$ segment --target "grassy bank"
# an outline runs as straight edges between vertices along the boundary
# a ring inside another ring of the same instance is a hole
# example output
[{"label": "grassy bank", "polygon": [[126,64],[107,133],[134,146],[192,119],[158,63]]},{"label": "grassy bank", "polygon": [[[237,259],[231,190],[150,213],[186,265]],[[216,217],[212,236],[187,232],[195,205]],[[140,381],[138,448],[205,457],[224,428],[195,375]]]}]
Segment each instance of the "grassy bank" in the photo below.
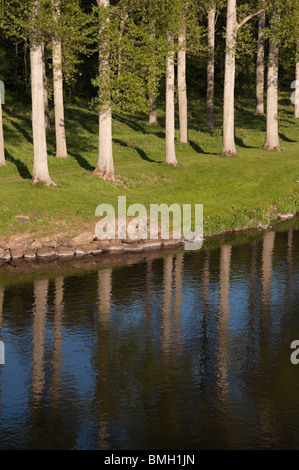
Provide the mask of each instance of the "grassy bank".
[{"label": "grassy bank", "polygon": [[[282,152],[269,152],[263,149],[266,128],[265,117],[254,116],[254,101],[238,100],[236,104],[236,131],[237,157],[225,157],[220,154],[222,140],[221,131],[221,103],[216,109],[216,130],[211,133],[205,129],[204,103],[191,102],[190,117],[190,145],[176,143],[179,168],[171,168],[164,164],[165,134],[164,127],[154,128],[147,125],[147,116],[115,115],[113,125],[113,146],[117,180],[115,184],[101,181],[92,175],[97,159],[98,121],[96,113],[77,106],[68,106],[66,110],[66,120],[69,157],[66,161],[55,158],[55,136],[53,131],[48,135],[49,167],[51,176],[58,186],[49,188],[40,185],[32,186],[31,179],[33,161],[32,134],[29,110],[12,98],[8,99],[4,109],[4,126],[7,166],[0,169],[1,195],[0,234],[4,236],[30,232],[40,236],[61,233],[73,235],[94,226],[96,220],[94,216],[95,208],[102,203],[111,203],[117,206],[117,196],[127,196],[128,205],[137,202],[144,204],[148,208],[151,203],[204,204],[204,218],[205,234],[221,232],[226,229],[256,226],[261,222],[268,222],[270,214],[275,206],[282,212],[298,210],[299,176],[299,122],[293,119],[293,110],[288,97],[280,100],[279,121]],[[31,217],[28,223],[21,223],[16,218],[19,214]],[[164,125],[164,114],[160,111],[160,122]]]}]

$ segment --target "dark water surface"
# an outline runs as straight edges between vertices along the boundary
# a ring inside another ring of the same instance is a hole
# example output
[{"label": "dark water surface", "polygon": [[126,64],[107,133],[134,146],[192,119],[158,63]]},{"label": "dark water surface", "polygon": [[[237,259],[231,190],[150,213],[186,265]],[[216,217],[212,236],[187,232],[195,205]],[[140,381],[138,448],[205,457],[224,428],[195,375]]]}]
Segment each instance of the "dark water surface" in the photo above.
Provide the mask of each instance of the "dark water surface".
[{"label": "dark water surface", "polygon": [[290,363],[291,342],[299,338],[299,229],[295,225],[284,232],[267,232],[263,238],[234,247],[228,242],[217,248],[169,255],[127,266],[99,268],[64,276],[60,273],[50,278],[40,274],[30,281],[8,282],[0,288],[0,338],[6,345],[6,364],[0,366],[0,449],[140,449],[147,450],[170,449],[299,449],[299,367]]}]

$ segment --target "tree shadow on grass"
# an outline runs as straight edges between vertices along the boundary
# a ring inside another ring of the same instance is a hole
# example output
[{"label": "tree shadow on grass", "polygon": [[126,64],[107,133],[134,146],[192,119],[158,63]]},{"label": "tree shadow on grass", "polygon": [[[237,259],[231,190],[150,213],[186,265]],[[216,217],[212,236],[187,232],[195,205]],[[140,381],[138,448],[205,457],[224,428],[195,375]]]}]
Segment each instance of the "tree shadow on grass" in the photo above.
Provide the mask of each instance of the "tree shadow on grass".
[{"label": "tree shadow on grass", "polygon": [[32,179],[32,176],[27,166],[20,160],[15,158],[6,150],[5,149],[6,159],[7,161],[11,161],[12,163],[16,165],[18,171],[20,176],[24,179]]},{"label": "tree shadow on grass", "polygon": [[139,154],[142,159],[148,162],[160,164],[162,162],[154,160],[148,157],[148,156],[140,147],[132,146],[129,145],[121,140],[113,138],[113,142],[123,147],[128,148],[134,150]]},{"label": "tree shadow on grass", "polygon": [[238,146],[242,148],[249,149],[257,149],[261,147],[253,146],[249,146],[245,144],[242,138],[235,136],[235,142],[237,145]]},{"label": "tree shadow on grass", "polygon": [[90,164],[82,155],[76,153],[68,152],[70,156],[74,158],[82,168],[88,171],[93,172],[95,169],[95,167]]},{"label": "tree shadow on grass", "polygon": [[144,135],[148,134],[147,133],[145,129],[138,123],[132,118],[125,117],[118,114],[114,114],[113,117],[115,120],[129,127],[133,130],[137,132],[141,132]]},{"label": "tree shadow on grass", "polygon": [[29,134],[26,129],[28,122],[24,120],[24,124],[22,126],[19,124],[14,120],[10,119],[9,121],[12,126],[14,126],[17,131],[24,136],[25,139],[31,144],[33,144],[33,140],[32,135]]},{"label": "tree shadow on grass", "polygon": [[[79,121],[81,127],[82,126],[88,133],[95,134],[98,132],[98,119],[99,119],[97,114],[93,114],[79,109],[74,109],[76,110],[66,108],[66,123],[74,122],[77,126]],[[67,123],[66,125],[67,128]]]},{"label": "tree shadow on grass", "polygon": [[216,153],[208,152],[204,151],[197,143],[190,139],[189,144],[193,149],[196,153],[207,155],[214,155],[218,153],[214,152]]},{"label": "tree shadow on grass", "polygon": [[285,134],[279,133],[279,136],[283,141],[291,143],[296,143],[297,141],[298,140],[293,140],[284,135]]}]

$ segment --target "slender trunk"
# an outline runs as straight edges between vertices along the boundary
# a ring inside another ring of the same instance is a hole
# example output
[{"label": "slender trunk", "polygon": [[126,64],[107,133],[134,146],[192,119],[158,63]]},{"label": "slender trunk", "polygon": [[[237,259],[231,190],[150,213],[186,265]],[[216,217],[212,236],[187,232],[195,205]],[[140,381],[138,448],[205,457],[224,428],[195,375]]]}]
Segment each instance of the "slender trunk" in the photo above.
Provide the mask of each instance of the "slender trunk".
[{"label": "slender trunk", "polygon": [[40,182],[48,186],[51,185],[55,185],[50,177],[48,169],[47,150],[44,114],[44,98],[43,75],[43,68],[42,45],[31,42],[30,49],[31,73],[32,99],[32,121],[33,135],[34,157],[33,180],[33,184]]},{"label": "slender trunk", "polygon": [[217,10],[213,9],[208,12],[208,53],[207,76],[207,96],[206,119],[206,124],[208,129],[214,129],[214,87],[215,65],[215,29],[216,11]]},{"label": "slender trunk", "polygon": [[49,107],[48,100],[48,87],[46,71],[45,51],[45,47],[43,43],[42,42],[42,47],[43,67],[43,79],[44,99],[44,113],[45,129],[47,133],[51,130],[50,119]]},{"label": "slender trunk", "polygon": [[278,79],[279,57],[279,45],[275,39],[269,38],[269,59],[268,66],[267,89],[267,126],[265,147],[269,150],[281,150],[279,141],[278,126]]},{"label": "slender trunk", "polygon": [[174,53],[173,49],[174,41],[173,36],[168,34],[167,37],[168,41],[168,45],[170,49],[167,54],[166,65],[166,157],[165,162],[170,165],[177,166],[177,163],[175,149],[175,114],[174,91],[175,80],[174,61]]},{"label": "slender trunk", "polygon": [[63,84],[62,63],[62,58],[61,41],[53,41],[53,76],[54,98],[55,122],[56,146],[56,157],[61,158],[67,158],[67,150],[65,129],[64,110]]},{"label": "slender trunk", "polygon": [[259,17],[258,34],[258,49],[257,53],[256,74],[256,114],[261,115],[259,114],[264,114],[264,92],[265,70],[265,66],[264,62],[265,54],[265,27],[266,15],[265,11],[262,11]]},{"label": "slender trunk", "polygon": [[[295,100],[294,117],[297,118],[299,118],[299,61],[297,61],[296,64],[296,79]],[[299,44],[298,42],[297,46],[298,52],[299,50]]]},{"label": "slender trunk", "polygon": [[179,48],[178,53],[178,70],[177,74],[178,84],[179,111],[180,133],[180,142],[184,143],[188,143],[188,114],[187,95],[186,72],[186,30],[187,29],[183,28],[180,33],[178,39],[178,44]]},{"label": "slender trunk", "polygon": [[234,100],[235,78],[235,52],[237,31],[236,10],[236,0],[228,0],[227,11],[226,45],[225,72],[224,97],[223,135],[223,140],[222,153],[229,156],[233,156],[237,154],[235,146],[234,135]]},{"label": "slender trunk", "polygon": [[0,166],[2,166],[6,165],[5,157],[4,142],[3,126],[2,115],[2,98],[0,95]]},{"label": "slender trunk", "polygon": [[[110,90],[106,87],[109,87],[109,55],[105,50],[105,39],[102,39],[102,42],[99,53],[99,74],[101,82],[99,89],[100,97],[104,98],[105,103],[99,114],[99,149],[97,166],[94,172],[95,175],[100,177],[105,180],[114,180],[114,168],[112,148],[112,116],[110,98]],[[110,4],[110,0],[97,0],[98,6],[103,6],[107,8]],[[103,34],[103,28],[100,32],[100,39]]]},{"label": "slender trunk", "polygon": [[[157,110],[156,97],[153,91],[155,89],[156,77],[155,71],[151,70],[150,74],[149,83],[149,99],[151,103],[149,113],[149,124],[155,126],[159,126],[158,120],[157,117]],[[150,32],[149,30],[150,38],[152,41],[155,39],[156,31],[155,27],[155,23],[153,22],[150,27]],[[155,50],[153,50],[153,59],[155,55]]]}]

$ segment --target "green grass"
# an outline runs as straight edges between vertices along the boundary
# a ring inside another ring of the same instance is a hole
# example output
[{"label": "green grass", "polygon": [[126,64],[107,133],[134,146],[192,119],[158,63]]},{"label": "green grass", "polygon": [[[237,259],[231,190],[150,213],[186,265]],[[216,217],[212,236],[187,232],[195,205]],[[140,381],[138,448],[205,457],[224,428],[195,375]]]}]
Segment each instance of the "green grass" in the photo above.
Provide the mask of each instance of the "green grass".
[{"label": "green grass", "polygon": [[[127,196],[127,204],[142,203],[148,208],[151,203],[204,204],[204,217],[205,233],[219,233],[226,229],[257,226],[259,222],[267,222],[274,205],[282,212],[298,210],[299,172],[299,122],[294,120],[292,107],[282,96],[279,114],[279,123],[282,152],[269,152],[263,149],[266,125],[265,116],[259,117],[254,115],[254,102],[248,99],[238,100],[236,104],[236,133],[237,157],[225,157],[220,154],[222,139],[221,102],[216,108],[216,128],[212,133],[205,129],[204,103],[190,102],[190,145],[176,143],[178,169],[164,165],[165,140],[165,127],[153,128],[147,124],[147,116],[115,115],[113,123],[113,146],[116,176],[117,180],[115,184],[103,181],[91,175],[97,160],[98,122],[96,113],[82,107],[68,105],[66,109],[66,123],[69,158],[63,161],[55,157],[55,135],[53,130],[48,136],[49,168],[52,179],[57,183],[57,187],[34,186],[31,182],[33,163],[32,133],[29,109],[11,97],[4,107],[4,126],[7,166],[0,168],[1,198],[0,233],[4,236],[28,232],[40,235],[59,233],[74,234],[94,226],[96,206],[102,203],[111,203],[117,206],[117,197],[121,195]],[[15,215],[30,215],[30,223],[19,223]],[[159,122],[164,124],[164,113],[159,111]]]}]

